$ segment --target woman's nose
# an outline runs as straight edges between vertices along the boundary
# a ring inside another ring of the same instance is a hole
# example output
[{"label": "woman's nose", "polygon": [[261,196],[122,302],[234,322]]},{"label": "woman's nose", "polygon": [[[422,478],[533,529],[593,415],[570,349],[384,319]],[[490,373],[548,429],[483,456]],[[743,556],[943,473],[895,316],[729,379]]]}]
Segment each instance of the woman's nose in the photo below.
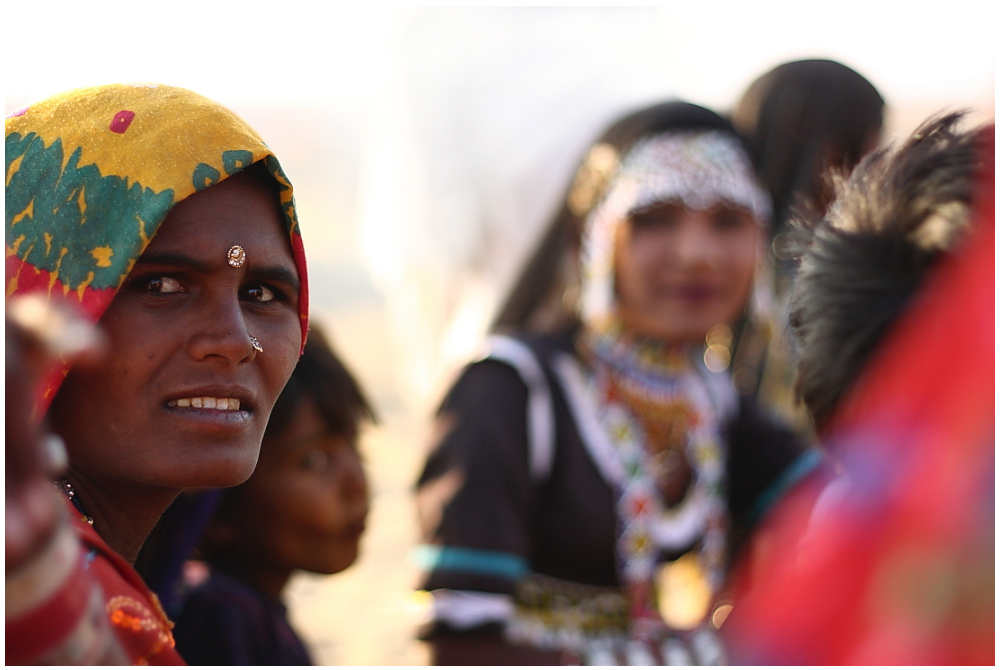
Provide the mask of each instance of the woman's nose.
[{"label": "woman's nose", "polygon": [[718,252],[718,245],[711,232],[711,224],[698,214],[693,214],[687,217],[680,229],[675,241],[675,254],[682,265],[689,266],[710,265],[713,261]]},{"label": "woman's nose", "polygon": [[199,318],[191,319],[198,331],[189,340],[189,352],[197,360],[216,358],[231,365],[254,359],[256,352],[252,341],[252,334],[248,330],[243,309],[238,296],[229,297],[205,298],[206,303],[199,312]]}]

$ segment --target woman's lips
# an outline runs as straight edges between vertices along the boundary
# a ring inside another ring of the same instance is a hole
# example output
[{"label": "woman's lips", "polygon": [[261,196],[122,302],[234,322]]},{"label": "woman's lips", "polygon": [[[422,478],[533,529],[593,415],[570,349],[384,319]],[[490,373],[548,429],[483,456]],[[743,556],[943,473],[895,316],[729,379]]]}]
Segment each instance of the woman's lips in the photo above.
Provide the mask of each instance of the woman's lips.
[{"label": "woman's lips", "polygon": [[204,396],[200,397],[180,398],[171,400],[167,402],[167,407],[189,407],[211,409],[216,409],[222,411],[238,411],[240,408],[240,400],[237,398],[220,398]]},{"label": "woman's lips", "polygon": [[714,300],[719,296],[719,292],[716,288],[706,285],[684,285],[671,287],[663,292],[664,296],[687,303],[698,304],[710,302]]},{"label": "woman's lips", "polygon": [[177,392],[164,402],[164,407],[171,415],[206,426],[212,426],[225,430],[242,429],[249,424],[252,418],[252,403],[248,401],[249,393],[244,388],[235,386],[207,387],[191,388]]},{"label": "woman's lips", "polygon": [[188,386],[184,388],[178,388],[165,397],[163,402],[166,408],[176,410],[215,410],[219,412],[252,412],[254,408],[253,395],[245,386],[233,384],[215,385]]},{"label": "woman's lips", "polygon": [[353,522],[347,525],[347,530],[349,534],[359,536],[364,533],[366,526],[367,511]]}]

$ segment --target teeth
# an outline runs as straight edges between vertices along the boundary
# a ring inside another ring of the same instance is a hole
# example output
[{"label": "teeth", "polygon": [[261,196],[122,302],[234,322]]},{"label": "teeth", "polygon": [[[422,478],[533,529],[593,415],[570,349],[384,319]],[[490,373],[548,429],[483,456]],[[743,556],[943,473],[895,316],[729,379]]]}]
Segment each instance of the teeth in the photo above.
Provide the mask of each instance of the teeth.
[{"label": "teeth", "polygon": [[167,406],[172,407],[184,407],[205,408],[229,411],[238,411],[240,408],[240,400],[235,398],[194,397],[192,398],[182,398],[168,401]]}]

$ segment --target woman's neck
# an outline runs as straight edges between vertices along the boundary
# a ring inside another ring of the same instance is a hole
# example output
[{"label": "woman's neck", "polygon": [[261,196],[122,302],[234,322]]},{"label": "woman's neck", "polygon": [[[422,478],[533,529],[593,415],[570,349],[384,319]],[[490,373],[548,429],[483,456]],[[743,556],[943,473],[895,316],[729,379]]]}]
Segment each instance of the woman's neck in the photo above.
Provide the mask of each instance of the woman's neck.
[{"label": "woman's neck", "polygon": [[585,325],[577,342],[578,349],[585,359],[593,362],[600,361],[623,373],[636,372],[669,377],[693,372],[692,362],[700,357],[700,347],[697,343],[665,340],[636,334],[624,328],[619,320],[610,320],[605,323],[594,325]]},{"label": "woman's neck", "polygon": [[130,563],[134,562],[145,540],[163,513],[181,490],[126,482],[109,486],[98,482],[93,478],[71,466],[65,477],[73,489],[78,506],[84,514],[92,519],[94,529],[109,546]]}]

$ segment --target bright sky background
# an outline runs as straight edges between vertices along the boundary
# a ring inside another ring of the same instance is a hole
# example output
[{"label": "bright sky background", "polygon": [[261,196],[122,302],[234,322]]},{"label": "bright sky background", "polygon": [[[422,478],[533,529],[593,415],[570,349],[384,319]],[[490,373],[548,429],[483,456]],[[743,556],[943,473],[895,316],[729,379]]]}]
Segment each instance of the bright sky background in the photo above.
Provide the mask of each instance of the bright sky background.
[{"label": "bright sky background", "polygon": [[281,2],[196,0],[121,3],[89,0],[35,2],[5,3],[5,111],[62,90],[117,81],[152,81],[187,87],[229,105],[248,120],[272,146],[293,180],[315,287],[314,310],[339,316],[362,296],[381,298],[398,350],[424,359],[410,362],[408,376],[418,386],[435,377],[443,349],[460,358],[482,330],[561,194],[585,145],[608,120],[629,107],[675,96],[726,111],[751,81],[782,61],[810,57],[836,58],[867,76],[887,101],[889,137],[908,132],[929,113],[948,107],[972,107],[981,121],[994,115],[996,0],[949,0],[931,5],[873,0],[674,3],[661,7],[397,7],[287,0]]},{"label": "bright sky background", "polygon": [[[427,19],[422,9],[286,0],[282,2],[189,0],[166,2],[107,3],[90,0],[56,0],[43,3],[5,3],[5,94],[37,96],[79,86],[114,81],[159,81],[189,87],[212,98],[356,103],[377,89],[385,75],[394,42],[406,24]],[[676,57],[671,78],[679,93],[709,103],[727,102],[753,75],[779,61],[809,53],[827,55],[862,69],[889,98],[918,98],[930,94],[978,100],[994,78],[997,4],[982,0],[951,0],[932,4],[847,0],[839,2],[714,2],[710,12],[703,3],[677,3],[657,10],[662,43],[649,49],[649,55]],[[592,34],[596,53],[649,48],[626,33]],[[551,8],[519,11],[565,14],[564,38],[574,33],[572,14],[600,11],[596,8]],[[437,12],[471,12],[477,9],[452,7]]]}]

